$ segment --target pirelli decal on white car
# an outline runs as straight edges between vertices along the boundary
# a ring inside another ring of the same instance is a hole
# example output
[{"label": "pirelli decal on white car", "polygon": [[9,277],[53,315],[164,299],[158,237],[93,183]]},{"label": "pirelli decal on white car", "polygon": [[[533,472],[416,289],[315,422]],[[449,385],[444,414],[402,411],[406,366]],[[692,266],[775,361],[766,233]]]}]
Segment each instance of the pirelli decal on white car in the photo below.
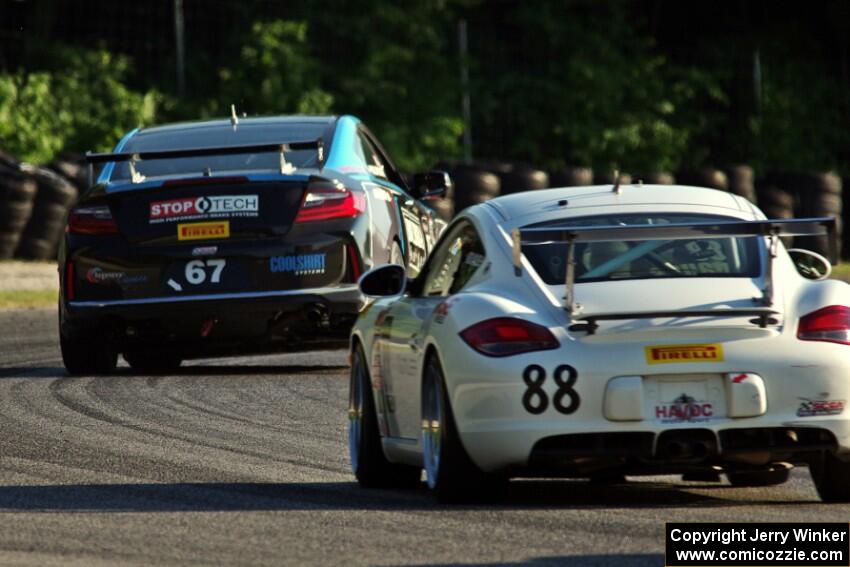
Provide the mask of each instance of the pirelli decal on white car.
[{"label": "pirelli decal on white car", "polygon": [[724,359],[723,349],[721,344],[684,344],[682,345],[661,345],[645,347],[646,360],[648,364],[685,363],[705,363],[722,362]]},{"label": "pirelli decal on white car", "polygon": [[259,195],[228,195],[206,196],[154,201],[149,204],[149,223],[154,224],[186,220],[240,217],[257,217],[259,210]]}]

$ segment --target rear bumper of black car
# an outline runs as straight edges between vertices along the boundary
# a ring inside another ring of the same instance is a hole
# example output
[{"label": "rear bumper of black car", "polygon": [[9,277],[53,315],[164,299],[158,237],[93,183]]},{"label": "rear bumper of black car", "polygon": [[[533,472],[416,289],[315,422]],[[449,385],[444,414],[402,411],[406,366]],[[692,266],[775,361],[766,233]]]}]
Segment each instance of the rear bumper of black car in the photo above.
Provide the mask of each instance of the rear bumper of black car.
[{"label": "rear bumper of black car", "polygon": [[69,337],[112,341],[119,351],[146,350],[177,353],[184,358],[272,352],[301,351],[346,346],[350,331],[361,305],[361,295],[355,284],[341,286],[283,291],[252,292],[117,300],[69,301],[62,304],[61,333]]}]

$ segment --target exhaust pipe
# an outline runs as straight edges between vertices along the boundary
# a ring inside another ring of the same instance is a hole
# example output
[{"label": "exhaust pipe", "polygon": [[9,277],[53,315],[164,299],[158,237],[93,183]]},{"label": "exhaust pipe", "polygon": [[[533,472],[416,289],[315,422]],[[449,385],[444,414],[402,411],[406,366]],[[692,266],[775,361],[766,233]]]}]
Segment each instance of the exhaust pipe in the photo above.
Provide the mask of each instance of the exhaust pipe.
[{"label": "exhaust pipe", "polygon": [[675,440],[666,444],[664,448],[664,454],[670,458],[677,459],[686,459],[703,458],[709,455],[710,449],[707,443],[703,441],[698,441],[694,442],[681,440]]},{"label": "exhaust pipe", "polygon": [[307,310],[305,314],[308,321],[318,324],[325,323],[328,321],[328,310],[326,306],[317,302]]}]

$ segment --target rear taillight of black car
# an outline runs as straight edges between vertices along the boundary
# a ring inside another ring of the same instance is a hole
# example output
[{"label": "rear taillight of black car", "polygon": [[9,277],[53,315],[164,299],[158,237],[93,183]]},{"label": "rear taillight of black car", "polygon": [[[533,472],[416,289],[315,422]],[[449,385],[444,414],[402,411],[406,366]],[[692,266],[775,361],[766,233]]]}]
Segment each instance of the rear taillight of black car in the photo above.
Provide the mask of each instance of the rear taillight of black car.
[{"label": "rear taillight of black car", "polygon": [[118,234],[119,230],[113,218],[109,207],[105,205],[82,205],[74,208],[70,211],[66,228],[66,232],[73,234],[97,235],[104,234]]},{"label": "rear taillight of black car", "polygon": [[352,218],[358,216],[366,210],[366,201],[363,193],[350,190],[340,184],[328,181],[313,182],[308,185],[299,211],[295,219],[295,223],[311,222],[342,218]]}]

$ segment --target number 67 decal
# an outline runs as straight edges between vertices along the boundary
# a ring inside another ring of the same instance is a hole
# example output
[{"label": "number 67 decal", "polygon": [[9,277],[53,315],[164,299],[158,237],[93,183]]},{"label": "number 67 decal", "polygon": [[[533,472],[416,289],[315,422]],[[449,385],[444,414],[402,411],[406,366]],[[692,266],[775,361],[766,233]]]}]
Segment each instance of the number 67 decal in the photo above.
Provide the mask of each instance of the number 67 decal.
[{"label": "number 67 decal", "polygon": [[[557,367],[554,372],[554,378],[557,388],[552,400],[553,407],[561,414],[569,415],[578,410],[581,400],[574,387],[578,378],[578,374],[575,368],[569,365],[564,364]],[[546,377],[546,371],[542,366],[534,364],[525,368],[522,375],[523,380],[527,387],[522,397],[522,405],[529,413],[537,415],[544,413],[549,405],[549,398],[543,387]],[[565,405],[565,398],[569,399],[569,403]]]},{"label": "number 67 decal", "polygon": [[198,285],[203,283],[207,280],[208,270],[211,270],[209,281],[215,284],[220,283],[221,274],[226,264],[226,259],[210,259],[206,260],[193,260],[187,263],[185,269],[185,278],[188,283],[194,285]]}]

